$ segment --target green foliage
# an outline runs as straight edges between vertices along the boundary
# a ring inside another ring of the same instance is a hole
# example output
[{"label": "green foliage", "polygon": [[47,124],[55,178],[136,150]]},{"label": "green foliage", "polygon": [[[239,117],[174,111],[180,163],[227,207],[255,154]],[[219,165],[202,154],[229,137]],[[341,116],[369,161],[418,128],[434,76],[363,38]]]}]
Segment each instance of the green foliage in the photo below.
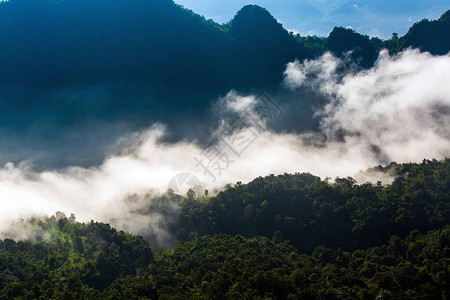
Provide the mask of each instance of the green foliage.
[{"label": "green foliage", "polygon": [[152,269],[152,273],[156,274],[157,282],[162,299],[184,299],[188,298],[209,299],[337,299],[375,299],[387,294],[393,299],[406,299],[428,297],[436,299],[448,297],[450,250],[450,227],[421,236],[415,231],[402,240],[394,235],[388,245],[351,252],[335,251],[319,246],[311,256],[298,254],[295,248],[283,241],[258,237],[247,239],[239,235],[234,237],[226,235],[205,236],[183,245],[172,251],[167,251],[158,255],[157,262]]},{"label": "green foliage", "polygon": [[7,239],[0,242],[0,281],[1,295],[9,298],[15,295],[22,295],[26,298],[77,298],[98,296],[100,292],[113,283],[116,279],[131,275],[136,276],[153,261],[153,254],[147,243],[142,237],[118,232],[107,224],[97,223],[83,224],[72,222],[60,214],[39,222],[41,226],[50,233],[50,238],[44,241],[36,242],[16,242]]},{"label": "green foliage", "polygon": [[326,38],[321,37],[317,36],[302,36],[299,34],[297,34],[294,36],[297,41],[305,47],[309,57],[317,57],[323,54],[327,48],[326,47]]},{"label": "green foliage", "polygon": [[[214,197],[195,198],[171,197],[185,208],[179,211],[177,224],[172,229],[179,238],[178,248],[153,252],[142,237],[117,231],[106,224],[91,222],[87,224],[76,223],[74,215],[68,218],[61,211],[47,219],[29,219],[30,224],[40,229],[35,240],[17,242],[10,239],[0,240],[0,299],[286,299],[448,299],[450,280],[450,238],[449,215],[450,159],[441,161],[424,161],[420,164],[392,164],[386,167],[379,166],[369,170],[389,173],[396,177],[392,184],[386,186],[367,184],[358,185],[352,178],[338,178],[332,184],[310,174],[301,174],[260,177],[246,185],[239,183]],[[144,210],[151,214],[166,201],[161,198]]]},{"label": "green foliage", "polygon": [[340,247],[348,250],[359,249],[386,243],[390,237],[395,234],[403,236],[415,229],[425,232],[431,229],[438,229],[450,222],[450,198],[449,194],[450,176],[450,159],[442,161],[425,161],[421,164],[392,165],[385,168],[374,168],[380,171],[387,170],[391,173],[394,168],[397,176],[392,184],[385,186],[368,184],[356,185],[352,178],[337,178],[333,185],[310,174],[300,174],[260,177],[245,185],[239,185],[223,192],[206,202],[197,202],[191,209],[180,212],[174,232],[180,231],[184,234],[177,237],[181,241],[185,241],[198,235],[222,233],[233,235],[242,234],[249,237],[262,235],[271,238],[278,230],[284,238],[291,241],[295,247],[302,251],[311,252],[318,244],[335,249]]}]

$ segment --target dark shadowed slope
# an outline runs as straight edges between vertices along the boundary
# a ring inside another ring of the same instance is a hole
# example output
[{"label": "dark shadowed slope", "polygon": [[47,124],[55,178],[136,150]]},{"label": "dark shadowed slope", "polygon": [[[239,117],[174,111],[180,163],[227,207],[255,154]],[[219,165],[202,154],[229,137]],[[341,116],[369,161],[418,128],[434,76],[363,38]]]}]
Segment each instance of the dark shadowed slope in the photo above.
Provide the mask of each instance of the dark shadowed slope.
[{"label": "dark shadowed slope", "polygon": [[[243,7],[229,23],[222,25],[206,19],[168,0],[125,1],[113,0],[11,0],[0,4],[0,165],[11,160],[16,163],[30,159],[44,167],[58,167],[72,165],[90,166],[100,163],[106,152],[110,154],[118,137],[150,126],[157,121],[168,124],[171,134],[167,140],[200,139],[210,136],[210,130],[217,118],[211,111],[211,104],[232,89],[245,93],[257,93],[263,90],[278,94],[286,103],[299,98],[280,86],[286,64],[291,61],[317,57],[329,50],[338,56],[348,57],[362,68],[370,67],[377,58],[378,50],[387,47],[393,54],[400,49],[398,37],[385,41],[365,36],[348,29],[335,28],[328,38],[296,36],[286,31],[266,9],[253,5]],[[294,104],[301,108],[303,122],[289,122],[276,128],[288,131],[314,130],[317,122],[310,120],[318,103],[316,95],[301,95],[302,102]],[[426,49],[442,41],[437,55],[448,51],[448,27],[433,25],[422,30],[427,37],[433,36],[433,40],[420,40],[410,45]],[[443,24],[448,13],[439,20],[426,24]],[[405,46],[412,33],[403,38]]]},{"label": "dark shadowed slope", "polygon": [[[302,58],[301,48],[294,40],[266,10],[256,6],[244,7],[227,26],[221,26],[175,4],[170,0],[156,1],[89,1],[15,0],[0,4],[1,29],[0,34],[0,63],[3,67],[0,72],[0,83],[15,83],[49,87],[71,84],[90,84],[114,80],[137,80],[162,85],[206,89],[217,88],[221,90],[233,87],[248,79],[248,85],[273,83],[278,79],[285,63],[297,57]],[[257,71],[264,71],[267,75],[262,79]]]},{"label": "dark shadowed slope", "polygon": [[431,21],[425,19],[413,25],[405,36],[400,39],[400,46],[402,50],[409,47],[418,48],[423,51],[427,51],[435,55],[446,55],[450,50],[450,9],[437,20]]}]

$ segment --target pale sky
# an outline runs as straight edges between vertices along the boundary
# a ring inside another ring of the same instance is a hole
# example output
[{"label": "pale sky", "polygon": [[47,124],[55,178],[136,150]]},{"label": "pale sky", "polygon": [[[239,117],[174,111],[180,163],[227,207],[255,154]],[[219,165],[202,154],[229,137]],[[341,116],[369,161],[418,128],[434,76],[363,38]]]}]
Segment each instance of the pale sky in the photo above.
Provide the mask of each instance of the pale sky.
[{"label": "pale sky", "polygon": [[255,4],[267,8],[271,13],[286,29],[295,31],[304,35],[308,34],[313,35],[327,36],[334,26],[351,27],[360,33],[387,39],[391,37],[391,32],[397,32],[400,36],[404,35],[412,24],[424,18],[433,19],[439,18],[446,10],[450,9],[450,0],[339,0],[335,1],[327,0],[234,0],[175,0],[175,2],[201,15],[220,23],[228,22],[240,8],[248,4]]}]

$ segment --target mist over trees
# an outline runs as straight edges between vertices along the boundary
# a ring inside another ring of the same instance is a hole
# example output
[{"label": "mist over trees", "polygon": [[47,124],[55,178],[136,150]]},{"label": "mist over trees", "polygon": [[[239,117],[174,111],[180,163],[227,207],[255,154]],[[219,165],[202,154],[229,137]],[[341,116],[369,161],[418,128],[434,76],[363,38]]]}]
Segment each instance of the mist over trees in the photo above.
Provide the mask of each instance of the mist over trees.
[{"label": "mist over trees", "polygon": [[164,250],[152,248],[142,237],[116,230],[109,225],[92,221],[86,224],[77,223],[74,215],[67,217],[60,211],[50,218],[34,218],[26,221],[38,229],[26,240],[17,242],[10,239],[0,240],[0,297],[29,299],[42,297],[55,299],[92,298],[115,299],[184,299],[188,298],[211,299],[349,299],[376,299],[442,298],[448,296],[450,251],[450,205],[449,200],[450,160],[424,161],[420,164],[392,164],[387,168],[378,166],[374,169],[392,174],[396,178],[391,185],[369,184],[357,185],[352,178],[337,178],[334,182],[323,180],[310,174],[288,174],[258,178],[248,184],[237,183],[215,197],[179,197],[177,201],[181,208],[172,229],[175,234],[172,249]]},{"label": "mist over trees", "polygon": [[[313,60],[328,55],[329,60],[342,62],[332,75],[340,74],[334,85],[346,75],[347,69],[363,71],[375,66],[381,49],[385,55],[395,55],[411,47],[443,57],[450,51],[450,11],[445,12],[438,20],[417,22],[402,38],[395,33],[387,40],[367,36],[350,28],[334,27],[328,37],[302,36],[288,31],[264,8],[254,5],[244,6],[228,23],[218,24],[167,0],[0,0],[0,165],[11,161],[2,170],[5,202],[10,201],[5,192],[18,191],[35,195],[20,204],[46,197],[58,205],[63,189],[69,201],[83,197],[74,191],[86,188],[80,207],[100,189],[123,190],[119,182],[127,176],[148,174],[151,159],[155,156],[152,146],[187,140],[173,155],[209,140],[217,124],[220,101],[232,89],[251,95],[264,90],[283,98],[279,104],[285,111],[284,118],[271,128],[269,139],[302,131],[306,135],[279,141],[287,143],[309,142],[309,150],[323,160],[328,146],[315,114],[330,101],[313,85],[294,92],[283,83],[285,67],[291,62],[291,75],[315,76],[323,70]],[[359,184],[352,177],[322,178],[310,173],[271,175],[256,178],[248,183],[229,184],[218,195],[210,196],[207,189],[200,198],[191,188],[186,196],[176,195],[173,189],[160,196],[131,194],[117,206],[120,213],[115,221],[134,233],[121,231],[102,221],[77,222],[76,216],[58,212],[49,217],[34,217],[18,221],[12,233],[0,227],[0,299],[448,299],[450,282],[450,159],[424,160],[420,163],[393,163],[368,170],[392,177],[392,183],[373,182]],[[448,112],[446,101],[425,100],[436,107],[417,106],[418,110],[429,110],[430,115],[441,128],[424,132],[439,136],[426,150],[447,139]],[[161,121],[169,127],[167,137],[147,140],[132,134]],[[336,145],[349,137],[363,135],[362,131],[332,129]],[[369,143],[369,151],[358,154],[376,154],[379,161],[391,161],[378,145]],[[128,155],[111,155],[107,164],[97,168],[107,155],[131,145]],[[147,142],[147,158],[139,160],[139,145]],[[306,58],[314,72],[306,74],[301,64]],[[112,177],[91,186],[85,182],[108,176]],[[152,185],[147,178],[132,178],[140,181],[139,187]],[[102,199],[106,202],[114,191],[106,190]],[[127,166],[141,166],[147,166],[127,173]],[[417,110],[400,109],[393,112],[408,114]],[[161,161],[167,165],[167,156],[159,155]],[[170,152],[168,147],[160,147],[159,152]],[[133,229],[132,222],[144,222]],[[293,89],[302,87],[299,79]],[[49,183],[59,184],[53,191]]]}]

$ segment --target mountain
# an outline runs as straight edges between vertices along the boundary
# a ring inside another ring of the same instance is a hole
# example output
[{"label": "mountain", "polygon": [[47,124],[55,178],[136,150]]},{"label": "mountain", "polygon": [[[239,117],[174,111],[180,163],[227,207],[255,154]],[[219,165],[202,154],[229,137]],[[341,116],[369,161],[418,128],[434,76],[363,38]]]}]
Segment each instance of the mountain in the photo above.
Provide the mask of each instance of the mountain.
[{"label": "mountain", "polygon": [[[312,51],[286,31],[267,10],[255,5],[244,6],[228,24],[219,25],[177,5],[171,0],[124,1],[88,0],[13,0],[0,3],[0,66],[0,85],[11,84],[23,84],[48,87],[78,84],[83,85],[116,80],[143,81],[154,85],[177,86],[193,89],[211,89],[222,91],[232,88],[252,88],[276,84],[281,80],[281,73],[286,63],[293,60],[311,57]],[[434,49],[432,53],[442,54],[448,52],[448,12],[435,22],[424,21],[413,26],[410,31],[403,39],[403,47],[411,46]],[[325,50],[336,52],[355,50],[353,55],[356,60],[361,59],[361,65],[367,68],[376,57],[376,49],[371,48],[364,36],[348,33],[344,29],[335,28],[327,39]]]},{"label": "mountain", "polygon": [[2,70],[0,78],[2,83],[25,83],[33,85],[54,86],[72,84],[88,84],[111,80],[150,80],[160,83],[183,84],[188,72],[193,84],[199,79],[207,80],[201,84],[208,84],[210,80],[215,80],[217,76],[209,76],[214,65],[220,61],[213,51],[224,47],[224,37],[220,28],[189,11],[185,10],[168,0],[148,1],[120,1],[76,0],[62,1],[40,0],[17,0],[0,3],[1,28],[0,45]]},{"label": "mountain", "polygon": [[350,58],[364,68],[372,67],[378,56],[378,52],[376,50],[371,44],[368,36],[362,35],[357,33],[351,29],[347,29],[340,27],[335,27],[329,35],[326,40],[326,49],[330,51],[337,56],[341,56],[345,54],[350,53]]},{"label": "mountain", "polygon": [[[0,3],[0,63],[3,67],[0,73],[0,84],[27,84],[37,86],[58,86],[72,84],[88,84],[116,80],[132,80],[149,82],[153,84],[204,89],[213,88],[223,90],[242,85],[248,77],[247,85],[257,84],[261,85],[272,84],[278,80],[284,65],[291,60],[302,55],[293,39],[267,11],[257,6],[244,7],[227,26],[221,26],[179,6],[168,0],[157,1],[77,0],[58,1],[44,0],[15,0]],[[261,72],[266,72],[266,77],[260,77]]]},{"label": "mountain", "polygon": [[400,49],[405,49],[409,47],[418,48],[423,51],[427,51],[435,55],[446,55],[450,50],[450,10],[442,15],[438,20],[430,21],[426,19],[414,24],[405,35],[400,40]]},{"label": "mountain", "polygon": [[[447,13],[437,21],[427,22],[434,25],[415,25],[405,37],[395,37],[386,41],[366,36],[349,29],[337,27],[326,37],[301,36],[286,31],[266,9],[253,5],[244,6],[229,23],[220,25],[176,4],[171,0],[11,0],[0,2],[0,163],[10,162],[19,163],[32,157],[34,163],[44,168],[59,168],[73,165],[90,166],[97,165],[110,153],[119,136],[145,129],[157,122],[166,124],[171,134],[166,141],[190,139],[206,142],[218,119],[211,105],[233,89],[243,94],[258,93],[263,90],[274,95],[282,95],[283,101],[293,103],[298,98],[281,85],[286,64],[295,60],[313,59],[328,51],[351,60],[358,69],[368,68],[374,64],[381,49],[386,48],[393,54],[410,44],[424,49],[440,47],[437,53],[442,54],[449,50],[448,40]],[[317,95],[301,95],[301,124],[296,121],[282,130],[289,131],[316,130],[318,121],[311,116],[323,102],[317,100]],[[421,27],[426,40],[415,38],[417,29]],[[292,113],[298,120],[298,113]]]},{"label": "mountain", "polygon": [[286,63],[296,58],[306,58],[306,51],[300,44],[296,43],[294,38],[285,30],[267,10],[255,5],[248,5],[241,9],[230,23],[229,30],[233,50],[232,60],[235,64],[236,76],[237,80],[236,87],[244,88],[254,85],[268,85],[282,81],[282,76]]}]

